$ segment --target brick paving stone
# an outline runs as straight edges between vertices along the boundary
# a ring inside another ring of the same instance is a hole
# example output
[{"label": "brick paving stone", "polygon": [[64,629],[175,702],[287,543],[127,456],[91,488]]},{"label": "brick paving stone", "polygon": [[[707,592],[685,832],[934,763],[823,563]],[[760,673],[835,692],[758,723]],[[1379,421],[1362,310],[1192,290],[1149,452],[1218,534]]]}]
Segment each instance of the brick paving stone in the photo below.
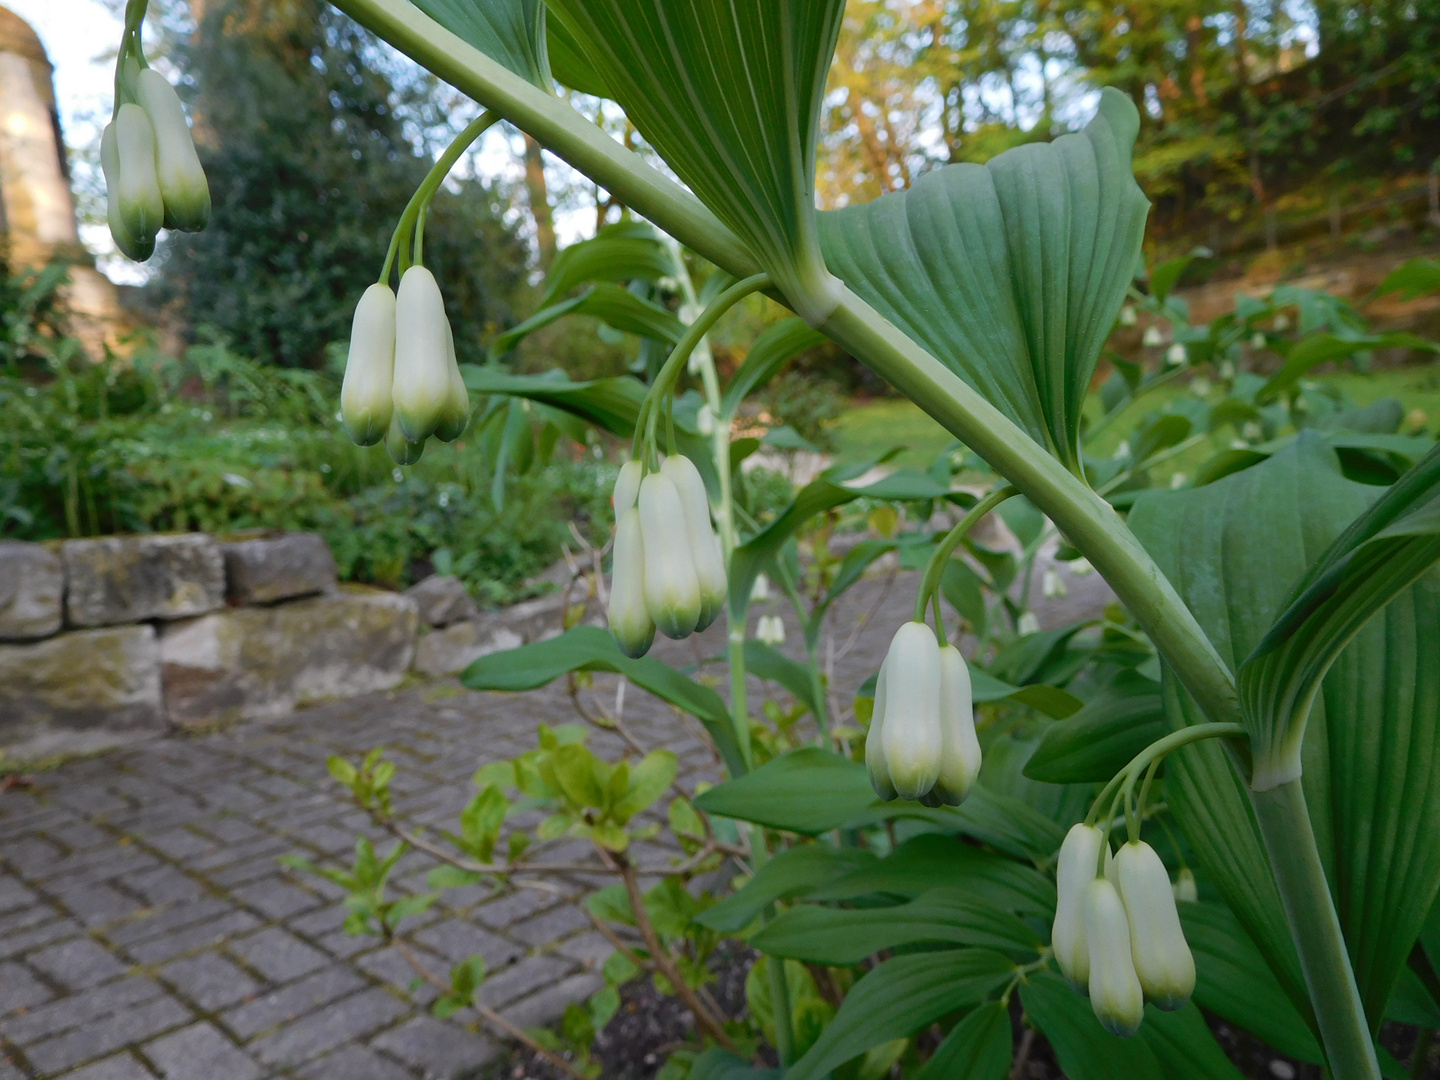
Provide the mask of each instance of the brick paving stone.
[{"label": "brick paving stone", "polygon": [[310,973],[325,966],[329,962],[324,954],[281,928],[270,926],[253,935],[228,943],[230,951],[273,983],[282,984]]},{"label": "brick paving stone", "polygon": [[366,987],[364,978],[346,966],[333,965],[286,987],[256,996],[222,1014],[222,1019],[229,1028],[246,1039],[301,1017]]},{"label": "brick paving stone", "polygon": [[413,1072],[390,1060],[354,1044],[349,1044],[309,1065],[300,1074],[308,1080],[416,1080]]},{"label": "brick paving stone", "polygon": [[582,928],[593,925],[584,912],[569,904],[561,904],[532,918],[523,920],[513,925],[508,932],[517,939],[533,947],[550,946]]},{"label": "brick paving stone", "polygon": [[278,875],[230,890],[232,896],[269,919],[283,920],[311,910],[324,901],[320,898],[302,888],[285,881]]},{"label": "brick paving stone", "polygon": [[46,922],[37,922],[24,928],[5,933],[0,938],[0,960],[12,958],[53,943],[82,935],[85,929],[73,919],[59,918]]},{"label": "brick paving stone", "polygon": [[615,949],[608,939],[598,931],[593,930],[589,932],[577,935],[559,943],[555,948],[555,952],[572,960],[587,968],[598,968]]},{"label": "brick paving stone", "polygon": [[21,1046],[40,1040],[81,1025],[87,1025],[125,1008],[159,997],[163,994],[163,988],[152,980],[141,976],[133,976],[79,994],[61,998],[33,1008],[22,1014],[0,1019],[0,1035]]},{"label": "brick paving stone", "polygon": [[85,1024],[27,1048],[25,1052],[32,1064],[44,1074],[57,1074],[63,1070],[110,1053],[192,1020],[194,1014],[170,997],[160,997],[145,1003]]},{"label": "brick paving stone", "polygon": [[574,965],[565,959],[552,956],[538,955],[525,958],[509,966],[489,973],[482,984],[479,995],[481,1002],[492,1007],[501,1006],[520,999],[544,986],[557,982],[573,970]]},{"label": "brick paving stone", "polygon": [[456,919],[450,919],[414,934],[414,939],[453,964],[474,955],[481,955],[489,969],[497,968],[522,955],[523,949],[501,937]]},{"label": "brick paving stone", "polygon": [[144,906],[141,901],[118,890],[106,883],[77,883],[62,893],[55,893],[56,898],[68,911],[88,927],[106,926],[134,915]]},{"label": "brick paving stone", "polygon": [[94,986],[124,974],[128,966],[119,961],[97,942],[89,938],[79,938],[38,951],[28,956],[28,962],[43,974],[72,991]]},{"label": "brick paving stone", "polygon": [[449,1080],[458,1073],[475,1070],[493,1060],[499,1052],[494,1043],[453,1023],[443,1023],[429,1017],[418,1016],[372,1040],[371,1046],[398,1058],[430,1080]]},{"label": "brick paving stone", "polygon": [[232,906],[215,898],[204,898],[194,902],[165,909],[144,909],[133,919],[107,928],[104,932],[105,939],[124,947],[164,934],[171,934],[197,924],[218,918],[230,912]]},{"label": "brick paving stone", "polygon": [[261,926],[260,920],[242,911],[232,910],[218,917],[178,931],[128,945],[126,951],[142,963],[157,964],[182,954],[215,946],[237,935]]},{"label": "brick paving stone", "polygon": [[36,894],[16,879],[9,877],[0,877],[0,913],[7,912],[33,904],[38,898]]},{"label": "brick paving stone", "polygon": [[126,875],[118,880],[119,884],[145,898],[150,905],[157,906],[180,902],[191,902],[201,897],[203,887],[193,878],[172,866],[164,865],[151,870]]},{"label": "brick paving stone", "polygon": [[210,852],[219,846],[218,842],[202,836],[186,828],[177,828],[146,835],[144,842],[148,845],[173,858],[181,859]]},{"label": "brick paving stone", "polygon": [[294,1067],[347,1042],[363,1037],[392,1022],[410,1010],[399,999],[382,990],[371,989],[341,1000],[292,1022],[252,1044],[251,1050],[262,1062],[282,1067]]},{"label": "brick paving stone", "polygon": [[211,1024],[200,1023],[171,1033],[144,1045],[141,1049],[167,1080],[198,1080],[203,1077],[219,1080],[253,1080],[260,1075],[260,1067]]},{"label": "brick paving stone", "polygon": [[[65,1080],[154,1080],[155,1075],[130,1054],[126,1053],[107,1058],[66,1074]],[[0,1080],[5,1080],[5,1074],[0,1067]]]},{"label": "brick paving stone", "polygon": [[54,996],[53,992],[26,968],[18,963],[0,963],[0,1018],[21,1009],[27,1009],[44,1002]]},{"label": "brick paving stone", "polygon": [[182,997],[202,1009],[212,1012],[261,993],[262,984],[243,971],[231,961],[215,953],[203,953],[197,956],[176,961],[158,971],[159,977],[174,986]]},{"label": "brick paving stone", "polygon": [[569,977],[538,992],[500,1011],[502,1015],[513,1024],[523,1029],[550,1023],[561,1015],[568,1003],[586,1000],[604,986],[604,978],[597,974],[581,973]]}]

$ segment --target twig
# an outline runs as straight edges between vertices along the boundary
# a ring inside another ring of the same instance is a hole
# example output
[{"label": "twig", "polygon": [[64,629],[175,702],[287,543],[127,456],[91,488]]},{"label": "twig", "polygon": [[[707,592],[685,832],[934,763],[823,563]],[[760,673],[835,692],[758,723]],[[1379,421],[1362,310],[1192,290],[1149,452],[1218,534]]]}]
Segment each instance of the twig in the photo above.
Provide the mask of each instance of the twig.
[{"label": "twig", "polygon": [[376,814],[374,819],[390,833],[410,846],[425,853],[438,860],[469,872],[499,875],[508,877],[517,873],[613,873],[617,872],[599,863],[594,864],[534,863],[523,862],[512,864],[481,864],[453,854],[401,826],[391,818]]},{"label": "twig", "polygon": [[601,919],[586,907],[582,908],[596,928],[622,955],[639,969],[647,971],[655,971],[655,965],[637,954]]},{"label": "twig", "polygon": [[[563,1058],[542,1046],[525,1032],[485,1005],[473,998],[468,1005],[487,1022],[577,1080],[590,1080]],[[393,936],[390,940],[421,978],[447,995],[453,994],[453,988],[427,968],[401,939]]]},{"label": "twig", "polygon": [[698,1026],[730,1052],[738,1052],[734,1042],[718,1020],[714,1017],[684,980],[668,951],[664,948],[646,912],[634,865],[622,854],[617,853],[610,856],[621,874],[637,925],[660,975],[670,983],[674,992],[692,1013]]},{"label": "twig", "polygon": [[1023,1080],[1035,1037],[1035,1030],[1031,1028],[1025,1028],[1016,1055],[1012,1069],[1009,1075],[1009,1080]]}]

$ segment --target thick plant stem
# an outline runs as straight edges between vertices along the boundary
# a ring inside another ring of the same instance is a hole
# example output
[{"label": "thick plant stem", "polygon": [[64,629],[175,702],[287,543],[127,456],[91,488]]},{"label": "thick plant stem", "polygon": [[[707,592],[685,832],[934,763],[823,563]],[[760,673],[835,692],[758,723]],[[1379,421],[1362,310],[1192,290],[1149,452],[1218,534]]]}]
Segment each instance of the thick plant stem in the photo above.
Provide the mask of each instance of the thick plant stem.
[{"label": "thick plant stem", "polygon": [[1335,1080],[1380,1080],[1379,1065],[1331,893],[1322,867],[1301,784],[1298,779],[1250,795],[1288,921],[1320,1029],[1324,1050]]}]

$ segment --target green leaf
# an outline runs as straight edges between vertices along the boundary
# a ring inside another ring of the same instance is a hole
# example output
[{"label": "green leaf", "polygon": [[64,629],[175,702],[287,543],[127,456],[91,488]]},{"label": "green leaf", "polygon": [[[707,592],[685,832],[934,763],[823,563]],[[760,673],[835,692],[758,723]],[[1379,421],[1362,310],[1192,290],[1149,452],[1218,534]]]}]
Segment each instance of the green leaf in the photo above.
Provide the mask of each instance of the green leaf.
[{"label": "green leaf", "polygon": [[1440,1027],[1440,1008],[1414,970],[1408,967],[1402,968],[1393,993],[1386,1009],[1386,1019],[1433,1030]]},{"label": "green leaf", "polygon": [[786,1070],[756,1068],[730,1052],[719,1048],[712,1048],[700,1054],[690,1067],[687,1080],[782,1080]]},{"label": "green leaf", "polygon": [[1159,1063],[1167,1080],[1244,1080],[1243,1076],[1234,1066],[1216,1041],[1199,1010],[1193,1002],[1176,1011],[1164,1011],[1148,1006],[1139,1034]]},{"label": "green leaf", "polygon": [[854,848],[835,849],[824,843],[806,843],[782,850],[763,865],[753,878],[738,891],[726,897],[698,916],[696,921],[709,928],[725,932],[741,931],[774,902],[806,895],[816,889],[843,877],[859,867],[871,865],[878,861],[872,853]]},{"label": "green leaf", "polygon": [[1138,260],[1148,204],[1131,173],[1131,151],[1140,125],[1136,108],[1120,91],[1105,89],[1096,116],[1083,132],[1006,151],[985,165],[953,164],[924,174],[907,189],[864,205],[820,214],[821,243],[828,267],[858,294],[974,388],[1075,472],[1080,470],[1078,439],[1082,408],[1102,346],[1111,329]]},{"label": "green leaf", "polygon": [[487,356],[491,362],[497,361],[515,348],[523,338],[567,315],[576,314],[590,315],[617,330],[665,342],[673,346],[684,333],[684,324],[666,308],[638,296],[617,284],[602,281],[581,295],[549,305],[494,339],[489,346]]},{"label": "green leaf", "polygon": [[1050,783],[1105,783],[1146,746],[1168,732],[1158,683],[1127,669],[1066,720],[1048,727],[1023,770],[1026,777]]},{"label": "green leaf", "polygon": [[808,327],[802,319],[792,316],[762,330],[751,345],[744,360],[731,378],[724,391],[720,411],[721,417],[733,417],[743,399],[776,375],[787,361],[795,356],[825,343],[829,339]]},{"label": "green leaf", "polygon": [[539,402],[579,417],[621,437],[632,437],[640,405],[646,394],[645,386],[633,377],[623,376],[578,383],[569,381],[562,372],[533,376],[516,376],[497,368],[462,364],[461,371],[468,388],[480,394],[513,396]]},{"label": "green leaf", "polygon": [[1208,258],[1212,253],[1202,247],[1176,259],[1170,260],[1160,265],[1151,273],[1149,281],[1149,291],[1154,298],[1163,304],[1167,297],[1176,285],[1186,269],[1198,258]]},{"label": "green leaf", "polygon": [[817,699],[809,668],[787,657],[772,646],[755,639],[747,639],[744,645],[744,654],[747,672],[757,677],[775,681],[786,689],[814,715],[820,715],[824,712]]},{"label": "green leaf", "polygon": [[567,25],[627,117],[687,185],[750,248],[795,310],[813,326],[825,321],[838,295],[821,259],[816,237],[814,185],[817,137],[825,82],[844,11],[844,0],[812,0],[803,4],[777,4],[770,0],[697,0],[679,5],[663,0],[551,0],[550,9]]},{"label": "green leaf", "polygon": [[727,707],[714,691],[697,683],[652,657],[634,659],[623,655],[608,632],[597,627],[577,627],[555,638],[478,658],[462,673],[461,682],[475,690],[522,691],[536,689],[572,671],[608,671],[622,674],[638,686],[699,718],[713,739],[733,777],[745,773],[744,759],[739,752]]},{"label": "green leaf", "polygon": [[651,806],[668,789],[675,778],[678,767],[678,758],[672,751],[656,749],[639,762],[630,766],[628,786],[622,799],[614,806],[613,813],[622,823]]},{"label": "green leaf", "polygon": [[1056,890],[1053,881],[1030,865],[972,845],[950,835],[928,832],[905,841],[882,861],[872,859],[832,882],[815,885],[807,891],[810,898],[818,900],[849,900],[875,893],[914,898],[936,888],[966,889],[973,895],[1009,911],[1047,923],[1053,918],[1056,904]]},{"label": "green leaf", "polygon": [[927,941],[1035,952],[1041,944],[1033,931],[1020,919],[964,889],[942,888],[929,891],[909,903],[890,907],[846,909],[801,904],[781,912],[750,941],[754,947],[767,954],[833,966],[851,966],[882,950]]},{"label": "green leaf", "polygon": [[1280,986],[1255,945],[1233,914],[1222,905],[1209,903],[1188,903],[1178,905],[1185,936],[1194,957],[1198,977],[1194,998],[1196,1005],[1252,1033],[1268,1044],[1296,1060],[1318,1064],[1324,1059],[1318,1042]]},{"label": "green leaf", "polygon": [[[1440,654],[1440,581],[1433,572],[1408,588],[1355,636],[1322,680],[1303,746],[1303,781],[1306,800],[1368,1017],[1377,1024],[1440,886],[1440,791],[1432,781],[1440,767],[1440,736],[1433,719],[1440,711],[1440,666],[1426,659]],[[1343,479],[1334,451],[1308,433],[1267,462],[1197,490],[1143,495],[1131,516],[1131,526],[1192,609],[1224,661],[1233,664],[1253,651],[1291,601],[1295,584],[1378,494],[1377,489]],[[1169,758],[1165,791],[1208,878],[1216,884],[1303,1017],[1311,1018],[1309,1002],[1244,786],[1219,746],[1196,744]],[[1167,674],[1163,693],[1172,725],[1200,721],[1199,713]]]},{"label": "green leaf", "polygon": [[854,818],[878,801],[863,766],[826,750],[810,747],[788,752],[749,773],[727,781],[696,796],[693,803],[701,811],[813,836],[830,830]]},{"label": "green leaf", "polygon": [[1375,290],[1376,297],[1399,291],[1402,299],[1407,301],[1440,289],[1440,261],[1420,258],[1416,258],[1408,261],[1391,272]]},{"label": "green leaf", "polygon": [[1002,954],[979,949],[961,949],[901,956],[882,963],[859,980],[848,993],[838,1013],[812,1048],[786,1074],[786,1080],[815,1080],[874,1046],[910,1035],[952,1011],[976,1005],[1009,981],[1016,965]]},{"label": "green leaf", "polygon": [[1374,335],[1338,336],[1332,333],[1316,333],[1303,338],[1290,348],[1280,371],[1270,378],[1258,392],[1255,399],[1257,404],[1264,405],[1295,386],[1304,375],[1320,364],[1349,357],[1368,350],[1401,348],[1431,352],[1440,351],[1440,345],[1409,333],[1395,333]]},{"label": "green leaf", "polygon": [[624,224],[605,228],[596,238],[571,244],[558,253],[545,278],[546,289],[537,306],[541,309],[549,307],[580,285],[598,282],[655,281],[677,273],[671,253],[647,224]]},{"label": "green leaf", "polygon": [[423,12],[459,37],[531,84],[548,92],[553,90],[545,42],[545,9],[543,0],[410,0]]},{"label": "green leaf", "polygon": [[[1115,1080],[1118,1076],[1130,1080],[1166,1080],[1166,1075],[1144,1039],[1119,1039],[1106,1032],[1095,1018],[1087,998],[1072,991],[1059,976],[1049,971],[1040,971],[1020,986],[1020,994],[1026,1013],[1050,1042],[1063,1074],[1071,1080]],[[1146,1023],[1156,1010],[1147,1009]]]},{"label": "green leaf", "polygon": [[998,1002],[991,1002],[974,1009],[956,1024],[922,1069],[915,1075],[914,1080],[1007,1080],[1012,1062],[1012,1036],[1008,1010]]},{"label": "green leaf", "polygon": [[604,98],[610,96],[602,80],[584,55],[583,50],[572,34],[558,19],[551,18],[546,20],[547,49],[553,76],[562,85],[584,94]]}]

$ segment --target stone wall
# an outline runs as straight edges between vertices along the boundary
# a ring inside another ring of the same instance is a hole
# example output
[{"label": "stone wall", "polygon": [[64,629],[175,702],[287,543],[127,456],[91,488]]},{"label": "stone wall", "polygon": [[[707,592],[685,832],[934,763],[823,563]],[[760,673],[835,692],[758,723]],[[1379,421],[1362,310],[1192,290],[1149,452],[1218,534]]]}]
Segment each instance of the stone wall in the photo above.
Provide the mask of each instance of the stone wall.
[{"label": "stone wall", "polygon": [[430,577],[404,594],[337,583],[335,562],[321,537],[303,533],[268,533],[221,539],[202,534],[109,537],[42,544],[0,541],[0,756],[22,762],[105,748],[176,729],[280,716],[308,703],[392,688],[411,670],[430,676],[454,675],[478,656],[558,632],[563,598],[546,597],[497,613],[481,614],[459,580]]}]

